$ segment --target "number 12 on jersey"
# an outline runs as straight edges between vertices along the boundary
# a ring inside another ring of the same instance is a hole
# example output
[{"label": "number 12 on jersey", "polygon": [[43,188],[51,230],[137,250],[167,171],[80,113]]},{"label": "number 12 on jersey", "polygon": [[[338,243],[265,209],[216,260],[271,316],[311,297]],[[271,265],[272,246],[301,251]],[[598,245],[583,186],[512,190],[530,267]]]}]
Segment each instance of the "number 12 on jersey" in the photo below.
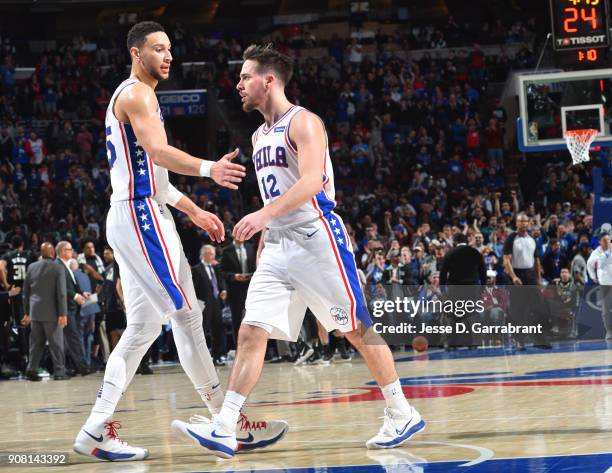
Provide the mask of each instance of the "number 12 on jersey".
[{"label": "number 12 on jersey", "polygon": [[269,175],[261,178],[261,182],[265,199],[268,200],[273,197],[277,197],[281,194],[277,187],[277,182],[275,174],[269,174]]}]

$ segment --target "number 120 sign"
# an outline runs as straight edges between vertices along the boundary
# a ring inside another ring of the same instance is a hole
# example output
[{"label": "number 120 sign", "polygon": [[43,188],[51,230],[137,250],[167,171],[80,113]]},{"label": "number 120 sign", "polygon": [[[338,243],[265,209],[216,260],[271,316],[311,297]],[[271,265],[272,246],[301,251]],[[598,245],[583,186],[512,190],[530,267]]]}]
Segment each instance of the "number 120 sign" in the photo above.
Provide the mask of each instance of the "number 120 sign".
[{"label": "number 120 sign", "polygon": [[558,51],[587,48],[600,48],[609,46],[608,6],[606,0],[550,0],[551,16],[554,49]]}]

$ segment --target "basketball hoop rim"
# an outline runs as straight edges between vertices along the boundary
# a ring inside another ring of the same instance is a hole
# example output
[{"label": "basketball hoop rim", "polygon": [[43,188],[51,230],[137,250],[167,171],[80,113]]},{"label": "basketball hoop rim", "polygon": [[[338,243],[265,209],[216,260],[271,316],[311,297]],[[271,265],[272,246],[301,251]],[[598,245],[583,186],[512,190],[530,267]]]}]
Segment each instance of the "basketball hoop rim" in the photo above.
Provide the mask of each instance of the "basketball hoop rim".
[{"label": "basketball hoop rim", "polygon": [[590,128],[588,129],[584,129],[568,130],[564,132],[564,137],[569,138],[588,138],[596,136],[600,131],[597,129]]}]

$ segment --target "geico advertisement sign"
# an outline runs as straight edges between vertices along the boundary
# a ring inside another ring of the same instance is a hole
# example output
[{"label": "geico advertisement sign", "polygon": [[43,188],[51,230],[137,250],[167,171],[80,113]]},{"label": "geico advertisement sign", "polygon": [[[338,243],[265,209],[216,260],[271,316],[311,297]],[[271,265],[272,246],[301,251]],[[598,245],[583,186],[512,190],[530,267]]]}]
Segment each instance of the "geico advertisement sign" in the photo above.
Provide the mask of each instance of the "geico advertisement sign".
[{"label": "geico advertisement sign", "polygon": [[159,103],[163,105],[178,104],[187,104],[198,103],[202,101],[203,97],[202,93],[181,93],[179,94],[160,94],[158,97]]}]

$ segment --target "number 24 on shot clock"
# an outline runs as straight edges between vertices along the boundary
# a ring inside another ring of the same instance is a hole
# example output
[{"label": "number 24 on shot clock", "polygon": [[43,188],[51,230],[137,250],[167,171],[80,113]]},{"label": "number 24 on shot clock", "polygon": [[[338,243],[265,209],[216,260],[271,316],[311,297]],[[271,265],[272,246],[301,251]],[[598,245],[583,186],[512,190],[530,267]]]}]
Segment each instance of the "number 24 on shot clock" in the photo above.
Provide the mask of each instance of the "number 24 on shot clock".
[{"label": "number 24 on shot clock", "polygon": [[550,0],[551,17],[554,49],[558,51],[591,48],[601,48],[609,46],[608,5],[606,0]]}]

